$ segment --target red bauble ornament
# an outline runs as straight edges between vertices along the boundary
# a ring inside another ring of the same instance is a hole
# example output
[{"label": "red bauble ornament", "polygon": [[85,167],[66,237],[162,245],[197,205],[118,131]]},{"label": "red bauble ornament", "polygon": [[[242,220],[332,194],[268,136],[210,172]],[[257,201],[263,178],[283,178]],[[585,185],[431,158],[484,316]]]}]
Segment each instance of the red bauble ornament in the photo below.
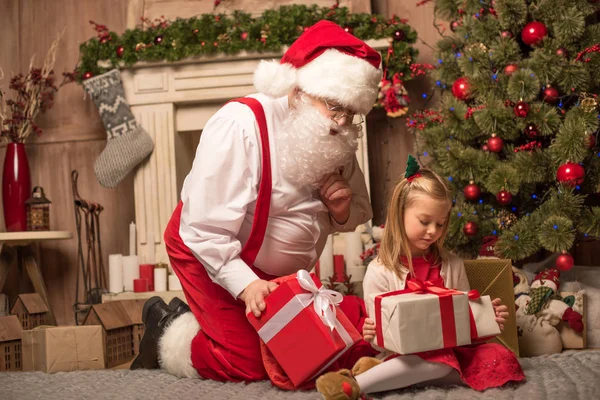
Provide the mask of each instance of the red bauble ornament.
[{"label": "red bauble ornament", "polygon": [[248,32],[242,32],[240,35],[240,39],[244,41],[247,40],[248,36]]},{"label": "red bauble ornament", "polygon": [[470,201],[475,201],[479,199],[481,192],[479,186],[477,185],[472,181],[470,181],[470,183],[464,188],[463,192],[465,196],[466,199]]},{"label": "red bauble ornament", "polygon": [[83,74],[82,79],[85,80],[92,78],[94,75],[93,73],[88,71]]},{"label": "red bauble ornament", "polygon": [[501,152],[503,148],[503,140],[499,137],[498,137],[494,134],[492,134],[492,137],[488,139],[487,143],[487,147],[489,151],[497,153]]},{"label": "red bauble ornament", "polygon": [[393,39],[396,41],[403,41],[406,39],[406,35],[404,31],[400,30],[396,30],[393,35]]},{"label": "red bauble ornament", "polygon": [[344,29],[344,31],[346,31],[348,33],[352,34],[353,32],[353,28],[348,26],[347,25]]},{"label": "red bauble ornament", "polygon": [[515,115],[520,118],[525,118],[529,115],[530,108],[529,104],[521,100],[515,105],[514,110]]},{"label": "red bauble ornament", "polygon": [[102,38],[101,36],[100,42],[101,44],[105,44],[109,41],[111,40],[110,36],[103,36]]},{"label": "red bauble ornament", "polygon": [[501,37],[508,38],[512,38],[513,36],[513,34],[509,31],[502,31],[501,33]]},{"label": "red bauble ornament", "polygon": [[528,123],[526,127],[524,133],[530,138],[535,138],[539,135],[539,131],[537,126],[535,124],[531,123]]},{"label": "red bauble ornament", "polygon": [[462,100],[467,100],[470,98],[471,86],[467,78],[461,77],[454,82],[452,86],[452,93],[457,99]]},{"label": "red bauble ornament", "polygon": [[116,53],[118,57],[122,57],[122,56],[124,52],[124,47],[122,46],[118,46],[116,50]]},{"label": "red bauble ornament", "polygon": [[567,253],[563,253],[557,257],[556,262],[555,264],[558,269],[562,271],[567,271],[571,269],[574,265],[574,261],[573,257],[569,254]]},{"label": "red bauble ornament", "polygon": [[585,169],[579,164],[568,161],[559,167],[557,171],[556,179],[560,182],[572,187],[579,185],[583,182],[585,175]]},{"label": "red bauble ornament", "polygon": [[560,56],[561,57],[567,58],[569,53],[568,52],[564,47],[561,47],[556,50],[556,55]]},{"label": "red bauble ornament", "polygon": [[510,75],[518,70],[518,65],[514,64],[509,64],[504,68],[504,72],[506,75]]},{"label": "red bauble ornament", "polygon": [[450,29],[454,32],[462,25],[462,22],[457,20],[453,21],[452,21],[450,25]]},{"label": "red bauble ornament", "polygon": [[544,89],[543,94],[543,100],[548,103],[551,104],[556,104],[559,100],[559,94],[557,89],[549,85]]},{"label": "red bauble ornament", "polygon": [[526,25],[523,30],[521,36],[524,43],[530,46],[538,44],[544,37],[548,35],[548,31],[546,25],[538,21],[534,21]]},{"label": "red bauble ornament", "polygon": [[512,194],[506,190],[502,190],[496,195],[496,199],[500,205],[507,205],[511,203],[512,199]]},{"label": "red bauble ornament", "polygon": [[596,139],[595,135],[586,135],[585,142],[588,148],[593,149],[596,145]]},{"label": "red bauble ornament", "polygon": [[163,35],[160,35],[156,36],[154,40],[154,44],[159,45],[163,42],[164,38]]},{"label": "red bauble ornament", "polygon": [[471,221],[469,221],[464,225],[463,230],[464,234],[471,237],[476,235],[478,231],[478,227],[477,224]]}]

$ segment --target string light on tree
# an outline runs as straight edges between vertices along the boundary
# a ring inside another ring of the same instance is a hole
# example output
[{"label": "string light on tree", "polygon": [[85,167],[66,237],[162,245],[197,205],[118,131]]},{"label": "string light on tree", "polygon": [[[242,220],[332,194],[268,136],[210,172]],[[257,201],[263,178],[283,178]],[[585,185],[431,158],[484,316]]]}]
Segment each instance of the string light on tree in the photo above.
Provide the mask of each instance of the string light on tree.
[{"label": "string light on tree", "polygon": [[585,169],[579,164],[568,161],[560,166],[559,166],[556,177],[557,181],[572,187],[582,184],[585,177]]},{"label": "string light on tree", "polygon": [[563,252],[562,254],[557,257],[555,264],[558,269],[562,271],[569,271],[574,265],[574,260],[572,256],[566,252]]},{"label": "string light on tree", "polygon": [[475,181],[470,181],[468,185],[464,188],[463,192],[465,196],[465,198],[469,201],[475,201],[479,199],[481,192],[480,187],[473,182]]},{"label": "string light on tree", "polygon": [[493,133],[487,142],[487,149],[492,152],[498,153],[502,151],[504,144],[503,140],[494,133]]},{"label": "string light on tree", "polygon": [[521,35],[523,42],[529,46],[533,46],[539,44],[542,40],[542,39],[548,35],[548,31],[546,25],[538,21],[534,21],[527,24],[523,29]]}]

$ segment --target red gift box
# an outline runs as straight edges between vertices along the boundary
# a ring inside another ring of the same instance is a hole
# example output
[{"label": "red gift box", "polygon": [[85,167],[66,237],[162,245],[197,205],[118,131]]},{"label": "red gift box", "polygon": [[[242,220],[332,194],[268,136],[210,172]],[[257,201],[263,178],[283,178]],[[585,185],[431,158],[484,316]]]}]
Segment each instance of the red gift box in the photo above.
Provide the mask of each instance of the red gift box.
[{"label": "red gift box", "polygon": [[346,351],[362,338],[360,334],[336,304],[340,303],[344,297],[339,293],[322,287],[320,282],[306,271],[301,269],[295,277],[280,284],[277,289],[265,298],[266,308],[259,319],[249,312],[247,317],[275,358],[295,386],[315,378],[321,374]]}]

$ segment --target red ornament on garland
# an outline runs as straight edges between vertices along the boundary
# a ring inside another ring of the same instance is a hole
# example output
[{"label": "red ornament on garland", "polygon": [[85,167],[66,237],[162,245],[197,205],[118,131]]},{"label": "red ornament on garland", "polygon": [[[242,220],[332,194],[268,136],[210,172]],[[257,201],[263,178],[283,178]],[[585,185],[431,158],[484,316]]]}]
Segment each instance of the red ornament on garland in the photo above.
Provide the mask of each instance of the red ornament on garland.
[{"label": "red ornament on garland", "polygon": [[529,115],[530,108],[529,104],[521,100],[515,105],[514,110],[514,112],[517,117],[521,118],[525,118]]},{"label": "red ornament on garland", "polygon": [[403,41],[406,39],[406,35],[404,31],[400,30],[396,30],[393,35],[393,39],[396,41]]},{"label": "red ornament on garland", "polygon": [[477,224],[471,221],[470,221],[466,223],[463,228],[463,233],[468,236],[471,237],[476,235],[478,231],[478,227]]},{"label": "red ornament on garland", "polygon": [[502,190],[496,195],[496,199],[500,205],[507,205],[511,203],[512,199],[512,194],[506,190]]},{"label": "red ornament on garland", "polygon": [[122,46],[118,46],[116,50],[116,53],[119,58],[122,57],[122,56],[124,52],[124,47]]},{"label": "red ornament on garland", "polygon": [[461,77],[454,82],[452,86],[452,94],[458,99],[464,101],[470,99],[471,86],[467,78]]},{"label": "red ornament on garland", "polygon": [[244,41],[247,40],[248,36],[248,32],[242,32],[240,35],[240,39]]},{"label": "red ornament on garland", "polygon": [[528,123],[526,127],[524,133],[530,138],[535,138],[539,135],[539,131],[537,126],[535,124],[531,123]]},{"label": "red ornament on garland", "polygon": [[497,153],[501,152],[503,148],[503,143],[504,145],[502,138],[496,136],[496,134],[492,134],[492,137],[488,139],[487,143],[487,147],[489,151]]},{"label": "red ornament on garland", "polygon": [[521,36],[524,43],[530,46],[535,45],[540,43],[542,39],[548,35],[548,31],[546,25],[538,21],[534,21],[526,25],[523,30]]},{"label": "red ornament on garland", "polygon": [[473,182],[475,181],[470,181],[470,183],[464,188],[463,192],[465,196],[466,199],[470,201],[475,201],[479,199],[481,192],[480,187]]},{"label": "red ornament on garland", "polygon": [[559,94],[557,89],[549,85],[547,85],[543,92],[543,100],[547,103],[552,104],[556,104],[559,100]]},{"label": "red ornament on garland", "polygon": [[159,35],[155,37],[154,42],[156,45],[160,45],[163,41],[164,39],[163,35]]},{"label": "red ornament on garland", "polygon": [[92,78],[94,75],[93,73],[88,71],[83,74],[82,79],[85,80]]},{"label": "red ornament on garland", "polygon": [[105,44],[109,41],[111,40],[110,36],[103,36],[102,38],[101,36],[100,42],[101,44]]},{"label": "red ornament on garland", "polygon": [[579,185],[583,182],[585,175],[585,169],[579,164],[568,161],[559,167],[557,171],[556,179],[560,182],[572,187]]},{"label": "red ornament on garland", "polygon": [[504,68],[504,72],[506,75],[510,75],[512,74],[518,70],[518,65],[514,64],[509,64]]},{"label": "red ornament on garland", "polygon": [[573,257],[569,254],[565,252],[562,253],[564,254],[559,255],[556,260],[555,264],[558,269],[562,271],[567,271],[571,269],[574,265],[574,261]]}]

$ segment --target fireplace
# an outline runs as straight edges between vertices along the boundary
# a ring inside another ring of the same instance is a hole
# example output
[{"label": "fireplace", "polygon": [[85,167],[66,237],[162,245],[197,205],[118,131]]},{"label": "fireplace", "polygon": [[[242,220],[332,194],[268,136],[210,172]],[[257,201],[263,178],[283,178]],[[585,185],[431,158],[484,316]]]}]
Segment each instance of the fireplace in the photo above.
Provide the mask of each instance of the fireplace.
[{"label": "fireplace", "polygon": [[[280,59],[282,53],[257,53],[243,52],[234,56],[223,55],[195,58],[173,63],[160,62],[142,63],[121,70],[127,99],[137,120],[149,133],[155,144],[154,153],[135,171],[134,184],[137,251],[143,263],[147,254],[147,233],[153,232],[155,253],[154,258],[157,262],[169,262],[162,238],[165,228],[178,201],[183,181],[191,167],[195,152],[203,127],[211,116],[228,100],[256,92],[252,83],[254,70],[261,59]],[[369,187],[369,177],[365,125],[363,130],[364,134],[357,155]],[[387,50],[388,44],[386,39],[367,42],[376,50]]]}]

